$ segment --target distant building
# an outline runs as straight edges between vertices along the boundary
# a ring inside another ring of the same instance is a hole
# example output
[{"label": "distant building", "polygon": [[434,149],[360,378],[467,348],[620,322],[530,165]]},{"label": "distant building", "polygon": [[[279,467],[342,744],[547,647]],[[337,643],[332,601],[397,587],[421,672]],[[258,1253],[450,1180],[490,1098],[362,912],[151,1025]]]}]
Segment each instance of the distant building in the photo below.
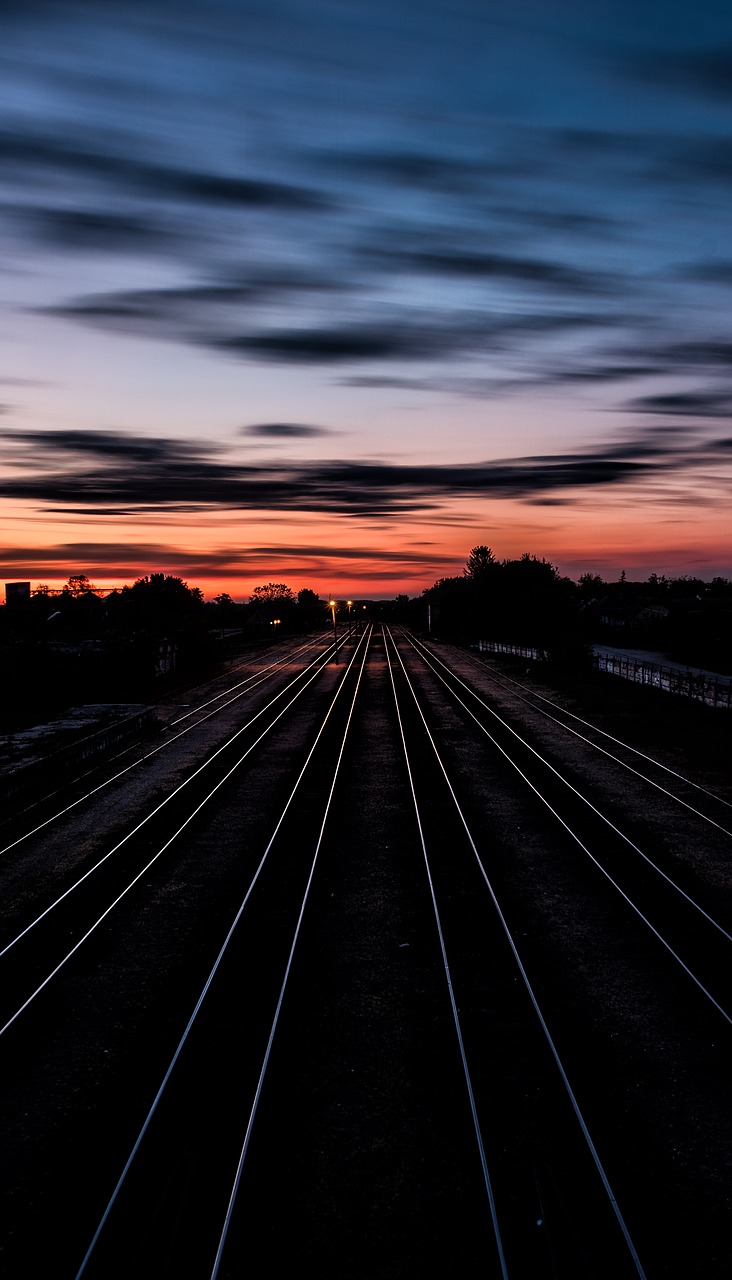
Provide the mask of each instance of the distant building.
[{"label": "distant building", "polygon": [[8,607],[17,608],[29,605],[31,597],[31,585],[29,581],[19,581],[5,583],[5,592],[6,604]]}]

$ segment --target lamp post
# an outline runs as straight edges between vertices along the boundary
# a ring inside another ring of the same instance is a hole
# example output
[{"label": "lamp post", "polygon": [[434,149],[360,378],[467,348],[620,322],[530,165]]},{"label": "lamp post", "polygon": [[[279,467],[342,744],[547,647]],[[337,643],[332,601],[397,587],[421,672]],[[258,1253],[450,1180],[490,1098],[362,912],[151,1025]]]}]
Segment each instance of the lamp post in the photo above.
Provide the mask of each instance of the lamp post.
[{"label": "lamp post", "polygon": [[350,641],[351,635],[351,612],[353,605],[353,601],[349,599],[347,602],[348,612],[348,637]]},{"label": "lamp post", "polygon": [[335,659],[337,662],[338,652],[338,641],[337,632],[336,615],[337,603],[334,599],[330,599],[328,603],[331,610],[334,634],[335,652]]}]

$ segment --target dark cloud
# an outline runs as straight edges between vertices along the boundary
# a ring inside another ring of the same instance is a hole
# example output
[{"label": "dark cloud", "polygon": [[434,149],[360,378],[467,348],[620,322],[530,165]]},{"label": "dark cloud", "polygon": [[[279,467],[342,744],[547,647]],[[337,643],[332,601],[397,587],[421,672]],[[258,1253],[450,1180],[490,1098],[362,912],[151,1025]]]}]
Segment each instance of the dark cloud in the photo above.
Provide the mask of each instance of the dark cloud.
[{"label": "dark cloud", "polygon": [[681,364],[692,368],[703,366],[732,370],[732,341],[704,339],[671,344],[659,353],[661,358],[665,358],[670,366],[678,369]]},{"label": "dark cloud", "polygon": [[627,157],[629,147],[637,144],[639,137],[637,133],[630,135],[628,130],[616,130],[609,128],[576,126],[568,128],[561,128],[555,131],[554,138],[558,146],[568,153],[591,159],[597,155]]},{"label": "dark cloud", "polygon": [[515,173],[517,159],[504,160],[486,155],[470,158],[422,150],[400,150],[360,151],[355,149],[349,152],[329,151],[319,157],[320,162],[327,168],[341,175],[350,175],[386,183],[392,188],[395,183],[405,187],[429,190],[452,196],[484,190],[494,178]]},{"label": "dark cloud", "polygon": [[528,206],[508,207],[501,211],[515,220],[554,231],[571,233],[572,237],[585,234],[593,236],[601,235],[605,237],[627,227],[620,219],[596,212],[590,213],[575,209],[553,209],[549,207],[537,208]]},{"label": "dark cloud", "polygon": [[310,425],[291,423],[263,423],[254,424],[241,428],[241,434],[251,436],[276,439],[281,438],[308,438],[328,436],[334,433],[325,428]]},{"label": "dark cloud", "polygon": [[[640,331],[634,344],[608,345],[602,353],[584,353],[572,362],[564,360],[549,364],[537,360],[534,367],[506,384],[506,390],[539,386],[617,383],[635,379],[652,379],[666,383],[666,387],[618,404],[621,410],[677,417],[713,417],[728,416],[732,410],[732,342],[722,338],[711,337],[663,343],[648,341]],[[677,386],[680,378],[695,378],[700,385],[693,388]]]},{"label": "dark cloud", "polygon": [[542,387],[546,388],[586,384],[612,384],[659,375],[659,363],[623,362],[592,363],[588,358],[586,363],[541,366],[535,358],[526,373],[513,377],[505,375],[490,378],[469,376],[457,377],[447,376],[443,373],[431,378],[416,378],[382,375],[355,375],[339,379],[339,384],[366,389],[386,389],[439,392],[446,394],[481,398],[501,396]]},{"label": "dark cloud", "polygon": [[273,291],[263,284],[248,283],[224,284],[214,283],[166,288],[117,291],[87,296],[42,309],[45,314],[94,323],[119,322],[124,328],[131,327],[157,325],[161,331],[161,336],[174,336],[182,318],[201,318],[212,307],[229,307],[262,299]]},{"label": "dark cloud", "polygon": [[626,66],[646,83],[650,82],[726,100],[732,99],[732,46],[681,51],[654,52],[629,61]]},{"label": "dark cloud", "polygon": [[503,253],[493,253],[456,249],[378,251],[380,256],[387,257],[397,268],[474,280],[492,280],[549,287],[554,290],[597,294],[608,289],[610,282],[608,277],[547,260],[519,257]]},{"label": "dark cloud", "polygon": [[239,175],[169,166],[121,154],[110,138],[100,137],[96,146],[70,142],[54,136],[6,131],[0,134],[0,164],[8,175],[32,174],[40,170],[48,174],[66,175],[70,183],[74,176],[98,181],[117,191],[179,202],[225,207],[300,211],[321,210],[332,205],[332,200],[321,192],[293,184]]},{"label": "dark cloud", "polygon": [[[311,293],[340,293],[345,287],[343,279],[319,274],[316,269],[274,267],[270,269],[259,268],[246,274],[230,270],[225,281],[215,278],[194,284],[150,289],[116,290],[83,296],[37,309],[44,314],[91,325],[98,328],[136,333],[213,347],[227,346],[226,329],[232,315],[240,322],[243,308],[252,316],[256,315],[256,308],[274,302],[291,301],[293,308],[302,296]],[[236,347],[239,338],[235,335],[233,340]]]},{"label": "dark cloud", "polygon": [[0,556],[0,576],[13,577],[21,573],[37,579],[64,577],[75,571],[82,571],[101,585],[110,578],[132,580],[150,572],[163,571],[199,581],[220,581],[222,576],[260,575],[268,581],[274,576],[286,579],[288,575],[347,573],[350,579],[373,580],[373,561],[379,559],[379,578],[398,579],[406,572],[424,573],[431,579],[436,573],[454,568],[454,559],[433,547],[426,552],[406,544],[395,550],[376,549],[363,543],[335,547],[321,544],[279,545],[225,545],[198,551],[189,551],[178,546],[161,543],[109,543],[72,542],[43,546],[17,546]]},{"label": "dark cloud", "polygon": [[728,259],[711,259],[688,264],[676,269],[677,278],[707,283],[726,285],[732,284],[732,261]]},{"label": "dark cloud", "polygon": [[270,361],[298,364],[328,364],[375,360],[420,359],[435,352],[435,339],[423,331],[410,332],[405,328],[380,328],[376,326],[347,328],[308,328],[273,331],[224,338],[212,343],[219,349],[235,355],[256,357]]},{"label": "dark cloud", "polygon": [[564,294],[589,293],[600,295],[616,290],[619,283],[607,274],[570,265],[558,259],[517,254],[483,248],[484,236],[476,243],[474,234],[462,227],[459,242],[450,228],[437,226],[428,232],[423,225],[417,224],[406,233],[404,227],[385,224],[373,228],[354,249],[355,259],[372,270],[394,271],[423,276],[438,276],[473,282],[491,281],[537,287]]},{"label": "dark cloud", "polygon": [[406,312],[398,323],[332,326],[327,328],[297,328],[240,335],[213,340],[211,345],[234,355],[283,363],[323,365],[383,361],[449,360],[468,354],[504,350],[507,343],[521,337],[548,335],[574,329],[587,329],[621,322],[591,313],[521,313],[499,312],[498,314],[462,313],[435,315],[431,324]]},{"label": "dark cloud", "polygon": [[338,559],[372,564],[375,556],[387,563],[408,564],[424,566],[448,562],[451,558],[433,550],[428,552],[416,551],[407,546],[398,550],[377,551],[363,544],[334,547],[322,544],[280,545],[234,545],[196,551],[190,551],[163,543],[120,542],[95,543],[71,542],[47,546],[18,546],[3,552],[0,571],[12,571],[21,566],[42,565],[41,573],[51,573],[60,566],[81,565],[97,574],[113,569],[123,576],[139,576],[143,565],[173,565],[188,572],[195,570],[201,576],[219,576],[221,572],[243,570],[260,563],[267,567],[276,559],[289,561],[300,568],[299,561]]},{"label": "dark cloud", "polygon": [[676,442],[672,433],[654,433],[641,439],[569,454],[545,455],[448,466],[398,464],[385,461],[269,461],[256,465],[243,463],[203,442],[123,435],[110,432],[18,432],[6,433],[7,457],[18,470],[24,462],[29,472],[8,476],[0,483],[0,494],[71,511],[137,512],[163,508],[192,511],[215,507],[237,510],[260,509],[305,511],[360,516],[435,509],[451,499],[500,497],[529,498],[560,496],[559,492],[622,485],[632,481],[679,473],[729,460],[727,444],[701,446]]},{"label": "dark cloud", "polygon": [[127,565],[127,574],[138,576],[140,563],[150,562],[165,563],[174,556],[179,565],[187,561],[196,565],[202,557],[198,554],[170,548],[166,544],[144,543],[116,543],[111,541],[103,544],[75,542],[44,546],[18,546],[2,552],[2,563],[6,566],[15,566],[31,564],[43,564],[48,572],[60,565],[85,565],[88,571],[91,565],[98,572]]},{"label": "dark cloud", "polygon": [[274,267],[270,270],[259,268],[246,272],[228,271],[224,280],[215,278],[192,284],[157,288],[112,291],[84,296],[43,309],[46,314],[79,319],[102,317],[125,319],[129,317],[174,322],[181,312],[205,315],[207,309],[237,306],[242,303],[262,303],[296,297],[302,294],[340,292],[346,287],[342,278],[319,273],[314,269]]},{"label": "dark cloud", "polygon": [[434,382],[428,379],[424,379],[382,375],[356,375],[338,379],[339,385],[368,389],[390,389],[418,391],[439,389]]},{"label": "dark cloud", "polygon": [[[25,459],[31,464],[44,458],[87,457],[112,464],[116,462],[131,462],[150,465],[167,462],[173,455],[178,463],[193,463],[216,452],[215,446],[193,442],[102,430],[86,431],[69,429],[51,432],[35,431],[17,431],[7,434],[6,441],[25,449]],[[20,454],[14,453],[13,460],[17,463]]]},{"label": "dark cloud", "polygon": [[636,398],[627,403],[626,408],[639,412],[664,415],[698,417],[729,417],[732,413],[732,388],[726,392],[721,392],[702,390],[660,393]]},{"label": "dark cloud", "polygon": [[725,136],[719,137],[709,137],[705,136],[694,140],[691,144],[680,145],[669,155],[666,169],[660,168],[660,175],[678,179],[686,183],[693,181],[714,184],[720,183],[726,187],[732,179],[732,140]]},{"label": "dark cloud", "polygon": [[658,373],[658,365],[651,362],[645,363],[641,362],[629,363],[604,363],[580,365],[574,367],[548,369],[544,375],[537,374],[535,381],[542,384],[553,383],[559,384],[570,383],[612,383],[653,376]]},{"label": "dark cloud", "polygon": [[[299,294],[321,288],[317,274],[295,270],[259,271],[243,282],[214,282],[175,288],[118,291],[88,295],[42,309],[43,313],[104,328],[203,345],[241,359],[298,365],[335,365],[424,360],[445,362],[466,355],[504,352],[508,346],[565,332],[618,327],[627,318],[590,311],[552,310],[450,311],[447,306],[429,316],[414,310],[390,308],[386,322],[370,319],[359,324],[352,319],[354,298],[345,296],[342,313],[327,326],[293,326],[283,329],[257,328],[258,308],[272,301],[289,301],[296,315]],[[343,282],[335,279],[321,282],[323,287],[340,294]],[[425,389],[442,390],[436,376],[422,384]],[[253,327],[248,331],[240,329],[243,312]]]},{"label": "dark cloud", "polygon": [[32,207],[10,209],[11,215],[16,223],[20,223],[22,230],[52,247],[67,250],[102,252],[129,252],[156,251],[170,242],[174,234],[169,227],[138,216],[99,210]]}]

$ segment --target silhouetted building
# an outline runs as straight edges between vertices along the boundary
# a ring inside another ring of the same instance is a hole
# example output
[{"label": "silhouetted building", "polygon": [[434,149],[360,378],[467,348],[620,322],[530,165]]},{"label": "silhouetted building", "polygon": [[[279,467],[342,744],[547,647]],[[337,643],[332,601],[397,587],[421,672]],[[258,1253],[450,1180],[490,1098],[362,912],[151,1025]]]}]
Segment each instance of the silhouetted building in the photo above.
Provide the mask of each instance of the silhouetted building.
[{"label": "silhouetted building", "polygon": [[23,607],[30,605],[31,593],[31,585],[29,581],[20,581],[16,582],[6,582],[5,587],[6,606],[14,608]]}]

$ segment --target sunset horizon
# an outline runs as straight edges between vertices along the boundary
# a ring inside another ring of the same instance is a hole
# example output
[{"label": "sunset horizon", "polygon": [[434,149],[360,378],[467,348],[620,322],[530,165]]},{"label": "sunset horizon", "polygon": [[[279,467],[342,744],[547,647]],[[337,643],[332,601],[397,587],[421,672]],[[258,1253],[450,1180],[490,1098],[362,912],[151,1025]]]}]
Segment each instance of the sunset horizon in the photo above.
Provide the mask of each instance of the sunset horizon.
[{"label": "sunset horizon", "polygon": [[661,21],[623,0],[607,15],[565,0],[548,13],[523,0],[508,15],[496,4],[369,5],[253,6],[218,0],[204,13],[189,5],[30,2],[0,15],[6,88],[0,146],[5,182],[0,222],[4,248],[0,579],[60,587],[75,572],[111,588],[159,571],[240,600],[268,579],[339,595],[417,595],[440,577],[459,574],[472,545],[489,544],[499,560],[536,554],[564,575],[732,577],[731,467],[732,349],[728,334],[732,264],[728,228],[731,17],[714,6],[667,5]]}]

